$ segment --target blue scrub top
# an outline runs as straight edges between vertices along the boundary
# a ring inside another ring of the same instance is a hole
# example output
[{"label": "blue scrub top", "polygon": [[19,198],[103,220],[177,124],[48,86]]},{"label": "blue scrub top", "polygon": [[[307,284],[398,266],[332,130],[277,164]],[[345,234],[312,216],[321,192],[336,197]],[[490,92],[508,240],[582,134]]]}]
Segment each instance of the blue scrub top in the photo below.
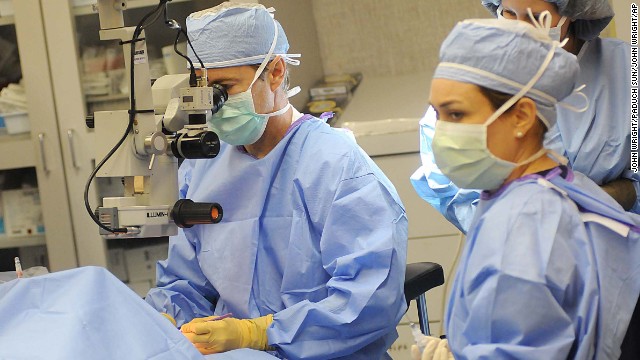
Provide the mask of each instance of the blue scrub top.
[{"label": "blue scrub top", "polygon": [[360,147],[345,133],[309,116],[304,116],[265,158],[255,159],[240,148],[223,144],[217,158],[206,160],[185,160],[180,169],[180,195],[195,201],[219,202],[225,211],[221,223],[180,230],[179,235],[171,238],[168,259],[158,264],[158,287],[150,291],[145,300],[159,311],[172,315],[180,325],[196,317],[229,313],[239,318],[253,318],[274,313],[274,321],[267,331],[269,344],[277,348],[279,356],[291,359],[374,359],[387,358],[386,351],[397,337],[396,326],[406,309],[403,292],[407,239],[407,220],[403,206],[392,184]]},{"label": "blue scrub top", "polygon": [[494,194],[483,193],[471,226],[453,285],[445,321],[450,348],[457,359],[617,359],[620,355],[620,347],[640,292],[640,216],[626,212],[594,183],[583,175],[569,171],[566,180],[554,172],[546,176],[530,175],[506,185]]}]

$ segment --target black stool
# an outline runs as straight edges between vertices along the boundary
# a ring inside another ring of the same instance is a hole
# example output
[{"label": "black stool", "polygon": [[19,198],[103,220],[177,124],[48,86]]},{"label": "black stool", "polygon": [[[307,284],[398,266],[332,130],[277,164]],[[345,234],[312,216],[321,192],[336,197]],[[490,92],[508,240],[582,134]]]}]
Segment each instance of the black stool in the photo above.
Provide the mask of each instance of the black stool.
[{"label": "black stool", "polygon": [[407,265],[404,286],[405,298],[408,306],[410,301],[416,299],[420,329],[424,335],[430,335],[430,331],[429,327],[426,300],[426,292],[433,288],[444,284],[444,273],[441,265],[430,262],[421,262],[417,263],[412,263]]}]

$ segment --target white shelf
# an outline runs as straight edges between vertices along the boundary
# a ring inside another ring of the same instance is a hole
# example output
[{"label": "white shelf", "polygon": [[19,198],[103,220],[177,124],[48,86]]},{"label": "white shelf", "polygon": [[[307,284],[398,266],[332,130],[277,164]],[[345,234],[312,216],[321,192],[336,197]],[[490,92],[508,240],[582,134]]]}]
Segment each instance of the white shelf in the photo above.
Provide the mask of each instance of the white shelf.
[{"label": "white shelf", "polygon": [[[157,0],[129,0],[127,4],[127,9],[131,9],[144,7],[155,6],[160,2]],[[73,11],[74,15],[80,15],[97,14],[97,10],[94,11],[94,5],[83,5],[74,7]],[[181,2],[189,1],[191,0],[172,0],[168,5]]]},{"label": "white shelf", "polygon": [[45,235],[19,236],[21,237],[9,237],[5,235],[0,235],[0,249],[7,248],[11,248],[33,246],[46,245],[45,239]]},{"label": "white shelf", "polygon": [[14,16],[10,15],[11,16],[0,16],[0,26],[9,25],[13,25],[14,23]]},{"label": "white shelf", "polygon": [[34,167],[36,164],[36,159],[34,146],[31,140],[30,133],[25,134],[11,135],[6,135],[0,136],[0,154],[3,154],[0,161],[0,170],[4,170],[17,168]]},{"label": "white shelf", "polygon": [[86,97],[86,101],[90,103],[103,102],[118,101],[122,100],[129,99],[129,95],[127,94],[114,94],[112,95],[87,95]]}]

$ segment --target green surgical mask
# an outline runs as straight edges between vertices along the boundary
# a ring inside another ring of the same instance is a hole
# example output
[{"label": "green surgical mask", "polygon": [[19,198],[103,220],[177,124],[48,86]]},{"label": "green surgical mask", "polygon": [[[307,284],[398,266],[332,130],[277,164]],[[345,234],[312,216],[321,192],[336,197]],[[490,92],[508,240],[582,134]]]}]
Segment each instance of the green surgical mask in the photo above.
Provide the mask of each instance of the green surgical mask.
[{"label": "green surgical mask", "polygon": [[288,104],[283,108],[275,112],[264,114],[260,114],[256,113],[251,92],[252,83],[247,90],[239,94],[229,95],[228,99],[219,111],[212,115],[208,122],[209,127],[217,134],[222,141],[232,145],[246,145],[255,143],[264,133],[269,117],[279,115],[287,111],[292,106]]}]

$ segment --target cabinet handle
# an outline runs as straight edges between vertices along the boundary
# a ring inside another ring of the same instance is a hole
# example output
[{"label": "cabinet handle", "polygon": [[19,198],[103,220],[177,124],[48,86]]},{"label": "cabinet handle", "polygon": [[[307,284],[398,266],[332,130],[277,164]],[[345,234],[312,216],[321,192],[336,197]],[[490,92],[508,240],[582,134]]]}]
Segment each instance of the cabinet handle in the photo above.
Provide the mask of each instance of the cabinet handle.
[{"label": "cabinet handle", "polygon": [[67,132],[69,147],[72,162],[72,166],[76,169],[79,169],[79,166],[77,164],[76,158],[73,141],[73,136],[74,130],[72,129],[68,129]]},{"label": "cabinet handle", "polygon": [[44,139],[45,135],[44,133],[40,133],[38,134],[38,138],[40,145],[40,151],[42,166],[45,173],[48,173],[49,171],[46,160],[44,144]]}]

